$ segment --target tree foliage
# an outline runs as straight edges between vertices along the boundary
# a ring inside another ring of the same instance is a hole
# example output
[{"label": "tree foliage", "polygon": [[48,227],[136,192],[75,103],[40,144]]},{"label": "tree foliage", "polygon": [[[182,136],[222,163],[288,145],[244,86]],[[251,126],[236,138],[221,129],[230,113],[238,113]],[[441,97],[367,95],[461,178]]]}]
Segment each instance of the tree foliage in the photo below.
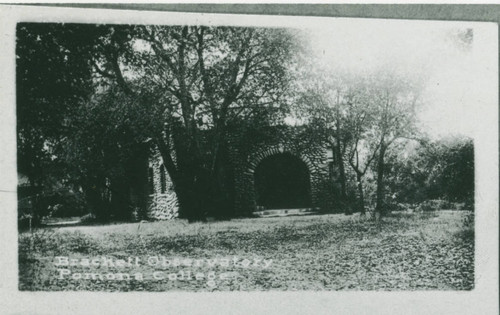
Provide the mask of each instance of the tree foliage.
[{"label": "tree foliage", "polygon": [[173,182],[181,207],[181,215],[197,220],[203,213],[222,209],[223,215],[230,211],[230,199],[213,197],[228,196],[224,182],[228,175],[226,159],[226,139],[228,126],[243,119],[250,120],[257,117],[271,122],[281,118],[286,100],[286,90],[289,79],[287,73],[288,64],[293,61],[294,39],[288,31],[275,29],[187,26],[110,26],[106,34],[100,38],[94,65],[102,88],[119,87],[128,100],[126,104],[134,103],[143,108],[148,127],[145,131],[159,149],[166,168]]},{"label": "tree foliage", "polygon": [[[18,27],[18,65],[19,169],[33,178],[44,179],[42,162],[60,162],[58,169],[66,169],[66,174],[84,190],[97,212],[108,207],[109,192],[114,190],[114,183],[122,183],[133,167],[127,165],[139,155],[145,144],[156,146],[160,151],[166,168],[174,184],[181,206],[181,212],[185,217],[194,218],[219,208],[229,211],[230,195],[224,182],[228,175],[226,138],[229,126],[237,125],[243,121],[274,124],[283,119],[287,101],[287,87],[290,79],[287,72],[297,48],[293,34],[288,30],[276,29],[190,26],[159,26],[30,24]],[[132,187],[118,188],[126,196]]]},{"label": "tree foliage", "polygon": [[29,196],[20,196],[33,199],[35,210],[39,210],[39,200],[44,195],[52,193],[56,185],[65,174],[63,163],[54,153],[55,146],[63,141],[66,135],[71,132],[68,127],[68,118],[81,102],[88,98],[92,91],[91,70],[89,63],[89,53],[94,43],[94,37],[88,26],[76,25],[69,27],[63,27],[59,24],[20,23],[17,27],[16,56],[17,140],[18,171],[28,178],[32,189]]},{"label": "tree foliage", "polygon": [[387,158],[387,173],[388,193],[396,202],[413,204],[422,202],[431,199],[441,199],[451,202],[464,203],[466,208],[472,209],[474,205],[474,148],[472,139],[464,137],[452,137],[439,140],[428,140],[421,143],[405,142],[396,144],[397,150],[389,150]]},{"label": "tree foliage", "polygon": [[326,138],[330,139],[332,149],[338,162],[343,192],[342,196],[346,197],[348,174],[344,169],[344,164],[351,167],[356,184],[358,199],[358,211],[365,213],[365,193],[363,188],[366,174],[373,171],[372,165],[376,165],[375,171],[377,179],[377,210],[382,210],[385,164],[384,160],[387,150],[396,139],[417,137],[416,124],[416,112],[420,87],[417,80],[392,72],[388,69],[382,69],[376,72],[360,74],[344,73],[340,71],[335,73],[328,69],[320,69],[309,67],[303,71],[298,93],[297,111],[303,123],[311,124],[324,131]]},{"label": "tree foliage", "polygon": [[[393,194],[398,184],[408,180],[413,188],[422,185],[426,188],[414,190],[426,198],[443,197],[452,200],[471,200],[473,192],[472,143],[422,145],[413,161],[401,164],[395,157],[404,152],[403,139],[422,139],[416,127],[416,115],[419,104],[420,81],[409,75],[400,75],[387,68],[371,73],[355,74],[316,68],[300,41],[300,35],[286,29],[195,26],[106,25],[19,24],[17,30],[18,163],[20,172],[27,175],[37,192],[63,186],[85,195],[90,208],[96,214],[106,217],[113,215],[126,217],[132,209],[145,209],[146,200],[132,196],[145,196],[144,169],[149,148],[158,148],[179,200],[182,216],[196,221],[208,215],[224,217],[232,216],[232,170],[229,161],[228,135],[235,130],[266,130],[265,126],[275,126],[292,117],[293,124],[304,125],[307,134],[328,146],[339,169],[341,188],[340,199],[349,214],[349,194],[357,194],[359,212],[365,212],[365,185],[375,180],[375,210],[382,213],[388,195]],[[429,176],[416,176],[421,169],[429,168]]]}]

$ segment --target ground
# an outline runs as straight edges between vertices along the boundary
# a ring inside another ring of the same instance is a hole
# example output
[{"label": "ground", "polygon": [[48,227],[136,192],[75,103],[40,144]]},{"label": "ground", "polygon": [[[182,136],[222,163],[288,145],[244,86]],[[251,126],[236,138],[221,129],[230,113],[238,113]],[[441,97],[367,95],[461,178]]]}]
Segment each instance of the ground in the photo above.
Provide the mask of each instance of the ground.
[{"label": "ground", "polygon": [[[471,290],[474,285],[474,226],[472,213],[465,211],[438,211],[426,213],[399,213],[388,216],[379,224],[355,215],[322,215],[274,218],[236,219],[232,221],[188,224],[181,220],[108,225],[48,228],[19,234],[20,290],[160,291],[173,290],[192,291],[271,290]],[[67,256],[73,260],[74,266],[65,266]]]}]

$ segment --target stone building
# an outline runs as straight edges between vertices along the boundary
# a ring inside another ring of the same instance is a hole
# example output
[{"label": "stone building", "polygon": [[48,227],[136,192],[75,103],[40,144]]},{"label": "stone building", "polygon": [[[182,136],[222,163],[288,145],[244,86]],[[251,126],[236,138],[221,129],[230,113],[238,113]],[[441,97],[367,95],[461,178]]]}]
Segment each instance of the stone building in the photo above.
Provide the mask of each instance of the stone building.
[{"label": "stone building", "polygon": [[[274,126],[264,130],[253,130],[244,132],[236,131],[231,134],[229,140],[229,162],[232,176],[234,213],[234,217],[250,216],[263,211],[273,209],[295,209],[301,211],[334,212],[337,210],[337,204],[340,187],[338,180],[338,172],[336,164],[332,157],[331,150],[326,144],[318,140],[318,136],[302,127],[282,126]],[[150,219],[157,219],[161,220],[174,218],[178,216],[178,205],[173,185],[163,165],[161,155],[154,149],[149,159],[148,177],[149,181],[149,203],[147,215]]]}]

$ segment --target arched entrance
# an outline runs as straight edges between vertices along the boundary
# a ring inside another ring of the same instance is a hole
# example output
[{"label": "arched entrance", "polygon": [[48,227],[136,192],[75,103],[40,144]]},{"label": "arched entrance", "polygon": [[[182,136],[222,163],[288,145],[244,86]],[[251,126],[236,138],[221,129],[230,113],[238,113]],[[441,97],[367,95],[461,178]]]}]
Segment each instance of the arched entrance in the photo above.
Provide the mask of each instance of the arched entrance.
[{"label": "arched entrance", "polygon": [[306,208],[311,207],[311,194],[310,175],[307,165],[299,158],[289,153],[278,153],[262,159],[255,169],[254,176],[256,199],[257,206],[262,206],[266,209],[283,209]]}]

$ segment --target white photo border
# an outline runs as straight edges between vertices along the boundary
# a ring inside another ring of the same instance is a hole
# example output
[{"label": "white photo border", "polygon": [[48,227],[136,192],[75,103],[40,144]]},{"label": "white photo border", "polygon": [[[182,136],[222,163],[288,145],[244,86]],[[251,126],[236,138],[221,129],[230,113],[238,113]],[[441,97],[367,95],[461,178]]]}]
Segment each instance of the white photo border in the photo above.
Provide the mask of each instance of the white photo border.
[{"label": "white photo border", "polygon": [[[473,22],[480,31],[474,39],[483,48],[483,64],[486,77],[484,86],[485,102],[478,107],[479,117],[475,141],[476,193],[476,207],[475,288],[471,291],[415,291],[393,292],[360,291],[344,292],[332,291],[312,292],[308,291],[290,292],[229,292],[225,293],[137,292],[104,293],[100,292],[18,292],[17,235],[17,201],[15,192],[17,187],[15,85],[15,31],[17,22],[54,22],[122,24],[193,24],[286,27],[292,27],[300,23],[327,23],[338,17],[286,16],[167,12],[32,6],[0,6],[0,19],[1,41],[0,68],[3,74],[0,80],[1,109],[0,120],[0,191],[0,241],[2,253],[0,260],[0,308],[10,313],[23,314],[61,314],[74,313],[99,314],[184,313],[188,314],[209,313],[273,313],[296,314],[322,313],[383,314],[498,314],[498,173],[498,24],[490,22]],[[419,21],[423,23],[455,23],[451,21]],[[391,21],[380,19],[380,23]]]}]

